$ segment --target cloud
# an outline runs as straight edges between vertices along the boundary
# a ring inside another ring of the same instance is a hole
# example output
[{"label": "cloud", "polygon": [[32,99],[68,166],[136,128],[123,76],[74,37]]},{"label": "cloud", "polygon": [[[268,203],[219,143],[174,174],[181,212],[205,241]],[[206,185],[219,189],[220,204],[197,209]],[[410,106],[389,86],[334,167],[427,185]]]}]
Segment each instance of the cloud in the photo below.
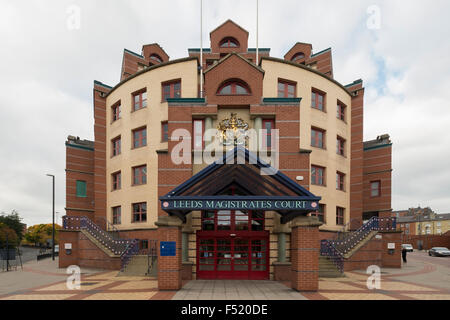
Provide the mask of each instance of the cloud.
[{"label": "cloud", "polygon": [[[189,47],[199,47],[199,0],[153,1],[61,0],[12,1],[0,0],[0,71],[1,146],[0,151],[0,211],[18,210],[29,224],[50,221],[51,203],[51,180],[44,175],[51,172],[57,176],[57,211],[64,214],[65,192],[65,138],[70,134],[89,139],[93,138],[92,84],[95,79],[114,86],[119,80],[123,47],[139,53],[143,44],[157,42],[168,52],[172,59],[185,57]],[[365,139],[373,139],[379,134],[390,133],[394,144],[393,209],[401,209],[416,205],[429,206],[441,212],[450,212],[450,169],[447,164],[450,157],[450,142],[447,128],[450,123],[449,93],[450,41],[450,23],[446,17],[450,4],[446,1],[434,0],[432,6],[419,1],[321,1],[308,2],[292,0],[268,1],[260,0],[260,47],[271,47],[273,56],[281,57],[298,41],[312,43],[315,52],[332,46],[335,78],[344,85],[362,77],[366,86],[365,109]],[[232,19],[250,32],[249,47],[256,47],[256,1],[218,0],[204,2],[204,45],[209,46],[209,32],[227,19]],[[366,26],[367,8],[375,3],[381,9],[381,29],[369,30]],[[67,28],[67,8],[76,4],[81,10],[81,29],[72,31]]]}]

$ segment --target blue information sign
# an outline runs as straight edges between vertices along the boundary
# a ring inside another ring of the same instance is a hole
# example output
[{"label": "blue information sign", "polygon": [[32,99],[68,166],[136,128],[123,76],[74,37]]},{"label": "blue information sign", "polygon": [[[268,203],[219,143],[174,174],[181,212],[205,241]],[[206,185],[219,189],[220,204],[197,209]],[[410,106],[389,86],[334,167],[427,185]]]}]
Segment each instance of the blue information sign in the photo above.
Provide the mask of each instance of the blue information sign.
[{"label": "blue information sign", "polygon": [[160,256],[176,256],[176,242],[160,242]]}]

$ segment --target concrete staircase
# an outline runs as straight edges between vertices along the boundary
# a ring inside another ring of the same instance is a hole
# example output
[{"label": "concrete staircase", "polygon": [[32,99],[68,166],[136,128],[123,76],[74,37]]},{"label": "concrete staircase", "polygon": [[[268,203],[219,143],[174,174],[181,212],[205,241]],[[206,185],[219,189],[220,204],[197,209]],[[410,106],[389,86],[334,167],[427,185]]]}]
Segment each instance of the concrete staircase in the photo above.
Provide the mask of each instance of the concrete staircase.
[{"label": "concrete staircase", "polygon": [[100,249],[107,255],[112,258],[120,258],[120,255],[115,254],[108,248],[104,245],[91,234],[91,233],[84,229],[81,229],[80,232],[85,236],[94,244]]},{"label": "concrete staircase", "polygon": [[118,276],[148,276],[157,277],[157,264],[155,259],[152,263],[152,257],[150,257],[150,269],[149,266],[149,259],[147,255],[134,255],[126,266],[124,270],[119,272]]},{"label": "concrete staircase", "polygon": [[334,278],[345,277],[345,275],[339,271],[335,264],[327,257],[323,256],[319,256],[319,277],[326,278]]}]

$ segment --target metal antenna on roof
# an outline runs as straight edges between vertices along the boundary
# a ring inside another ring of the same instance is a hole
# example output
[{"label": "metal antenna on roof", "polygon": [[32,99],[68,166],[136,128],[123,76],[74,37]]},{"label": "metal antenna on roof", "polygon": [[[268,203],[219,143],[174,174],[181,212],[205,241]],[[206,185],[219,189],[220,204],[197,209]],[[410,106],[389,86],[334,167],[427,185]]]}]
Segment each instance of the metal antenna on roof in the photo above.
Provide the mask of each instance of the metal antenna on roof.
[{"label": "metal antenna on roof", "polygon": [[256,12],[256,21],[257,19],[256,25],[257,23],[256,30],[256,65],[259,65],[259,0],[256,0],[256,7],[257,5]]},{"label": "metal antenna on roof", "polygon": [[200,46],[200,98],[203,98],[203,41],[202,37],[203,33],[203,0],[200,0]]}]

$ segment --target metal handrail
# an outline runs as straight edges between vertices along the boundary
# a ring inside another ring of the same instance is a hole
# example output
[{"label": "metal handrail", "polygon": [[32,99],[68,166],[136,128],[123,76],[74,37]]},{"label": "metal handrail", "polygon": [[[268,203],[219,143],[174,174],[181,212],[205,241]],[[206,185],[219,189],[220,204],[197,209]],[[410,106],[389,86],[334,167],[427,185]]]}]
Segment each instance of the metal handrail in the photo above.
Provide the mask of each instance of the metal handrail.
[{"label": "metal handrail", "polygon": [[355,231],[351,232],[343,239],[337,240],[338,239],[321,240],[321,255],[329,257],[342,272],[343,268],[340,266],[343,261],[344,255],[348,253],[359,243],[364,239],[373,231],[391,231],[396,230],[396,217],[381,218],[377,217],[372,217],[370,220]]}]

